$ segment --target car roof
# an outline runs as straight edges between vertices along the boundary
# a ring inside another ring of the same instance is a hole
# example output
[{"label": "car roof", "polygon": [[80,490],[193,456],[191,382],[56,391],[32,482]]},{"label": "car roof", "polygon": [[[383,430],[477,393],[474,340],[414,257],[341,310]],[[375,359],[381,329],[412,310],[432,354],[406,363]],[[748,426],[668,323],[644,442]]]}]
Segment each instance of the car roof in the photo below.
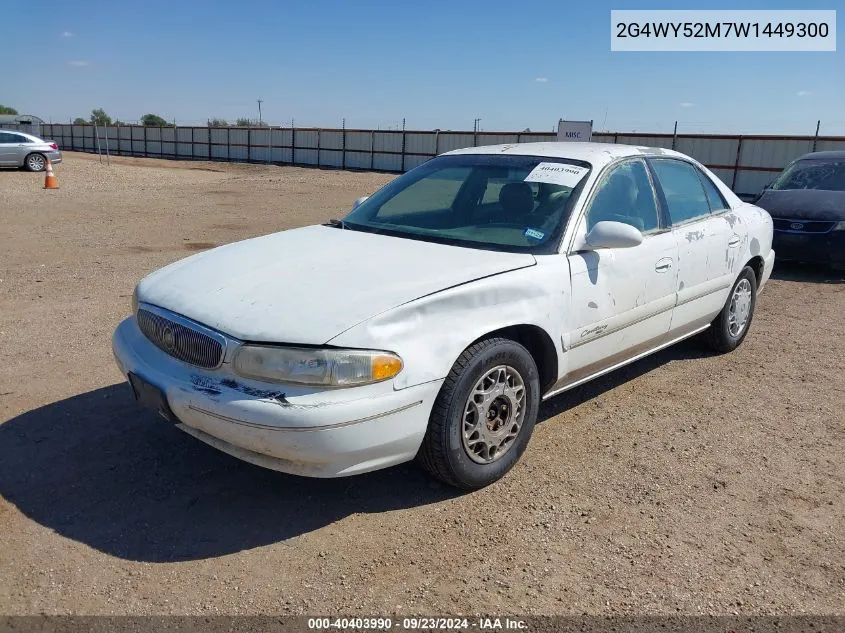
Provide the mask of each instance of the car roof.
[{"label": "car roof", "polygon": [[816,159],[845,159],[845,150],[830,150],[828,151],[812,152],[799,157],[795,160]]},{"label": "car roof", "polygon": [[618,158],[630,156],[668,156],[689,159],[689,157],[679,152],[665,148],[589,142],[537,142],[531,143],[505,144],[471,147],[446,152],[442,155],[491,154],[526,155],[554,158],[562,158],[586,161],[597,167],[608,163]]}]

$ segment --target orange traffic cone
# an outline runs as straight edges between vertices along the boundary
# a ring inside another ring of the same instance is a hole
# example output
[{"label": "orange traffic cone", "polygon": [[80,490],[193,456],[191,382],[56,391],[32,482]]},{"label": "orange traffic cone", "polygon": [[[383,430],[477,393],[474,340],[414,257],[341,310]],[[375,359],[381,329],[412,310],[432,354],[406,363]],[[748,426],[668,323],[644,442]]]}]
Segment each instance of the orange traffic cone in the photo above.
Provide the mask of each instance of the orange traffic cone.
[{"label": "orange traffic cone", "polygon": [[56,177],[53,171],[51,159],[47,159],[45,179],[44,185],[44,189],[58,189],[58,182]]}]

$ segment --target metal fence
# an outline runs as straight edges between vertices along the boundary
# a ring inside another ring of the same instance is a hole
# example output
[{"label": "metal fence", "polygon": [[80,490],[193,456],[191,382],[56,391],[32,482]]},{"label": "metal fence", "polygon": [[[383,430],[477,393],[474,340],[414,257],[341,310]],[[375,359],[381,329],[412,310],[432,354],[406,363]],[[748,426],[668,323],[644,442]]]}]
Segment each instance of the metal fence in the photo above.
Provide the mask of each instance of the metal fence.
[{"label": "metal fence", "polygon": [[[555,140],[555,133],[515,132],[487,132],[294,128],[106,126],[57,124],[42,124],[42,137],[54,140],[67,150],[162,158],[263,163],[404,172],[443,152],[470,146]],[[618,133],[594,133],[593,141],[677,149],[706,165],[739,195],[755,194],[793,159],[807,152],[840,149],[845,151],[845,137]]]}]

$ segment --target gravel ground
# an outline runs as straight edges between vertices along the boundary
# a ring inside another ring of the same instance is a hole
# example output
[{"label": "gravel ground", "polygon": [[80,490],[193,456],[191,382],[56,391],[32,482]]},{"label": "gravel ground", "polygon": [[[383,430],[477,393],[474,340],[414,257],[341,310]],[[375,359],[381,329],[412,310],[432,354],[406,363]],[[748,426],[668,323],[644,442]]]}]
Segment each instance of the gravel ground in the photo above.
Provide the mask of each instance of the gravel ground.
[{"label": "gravel ground", "polygon": [[845,425],[844,280],[823,271],[779,266],[760,300],[752,330],[741,348],[727,356],[712,356],[693,342],[681,344],[546,403],[530,446],[512,473],[500,482],[474,494],[461,494],[432,482],[411,465],[349,479],[307,480],[260,469],[216,452],[137,407],[112,360],[109,335],[128,312],[131,288],[144,274],[201,248],[337,217],[358,197],[391,180],[391,175],[283,167],[113,158],[109,168],[91,156],[69,153],[56,169],[61,189],[44,192],[39,174],[0,171],[0,484],[0,613],[149,614],[475,614],[842,614],[845,601],[845,465],[842,454]]}]

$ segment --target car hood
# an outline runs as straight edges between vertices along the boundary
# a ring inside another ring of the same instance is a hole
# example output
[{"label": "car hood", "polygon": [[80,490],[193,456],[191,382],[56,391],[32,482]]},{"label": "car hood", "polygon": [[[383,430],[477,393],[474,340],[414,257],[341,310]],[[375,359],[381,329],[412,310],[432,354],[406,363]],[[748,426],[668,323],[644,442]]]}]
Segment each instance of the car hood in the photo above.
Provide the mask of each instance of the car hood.
[{"label": "car hood", "polygon": [[755,204],[769,212],[772,217],[776,218],[839,221],[845,220],[845,192],[837,191],[805,190],[769,190],[765,191]]},{"label": "car hood", "polygon": [[174,263],[144,278],[138,286],[138,300],[165,308],[237,338],[250,341],[310,344],[321,344],[370,317],[423,296],[484,277],[534,265],[537,261],[529,254],[479,250],[323,226],[310,226],[229,244]]}]

